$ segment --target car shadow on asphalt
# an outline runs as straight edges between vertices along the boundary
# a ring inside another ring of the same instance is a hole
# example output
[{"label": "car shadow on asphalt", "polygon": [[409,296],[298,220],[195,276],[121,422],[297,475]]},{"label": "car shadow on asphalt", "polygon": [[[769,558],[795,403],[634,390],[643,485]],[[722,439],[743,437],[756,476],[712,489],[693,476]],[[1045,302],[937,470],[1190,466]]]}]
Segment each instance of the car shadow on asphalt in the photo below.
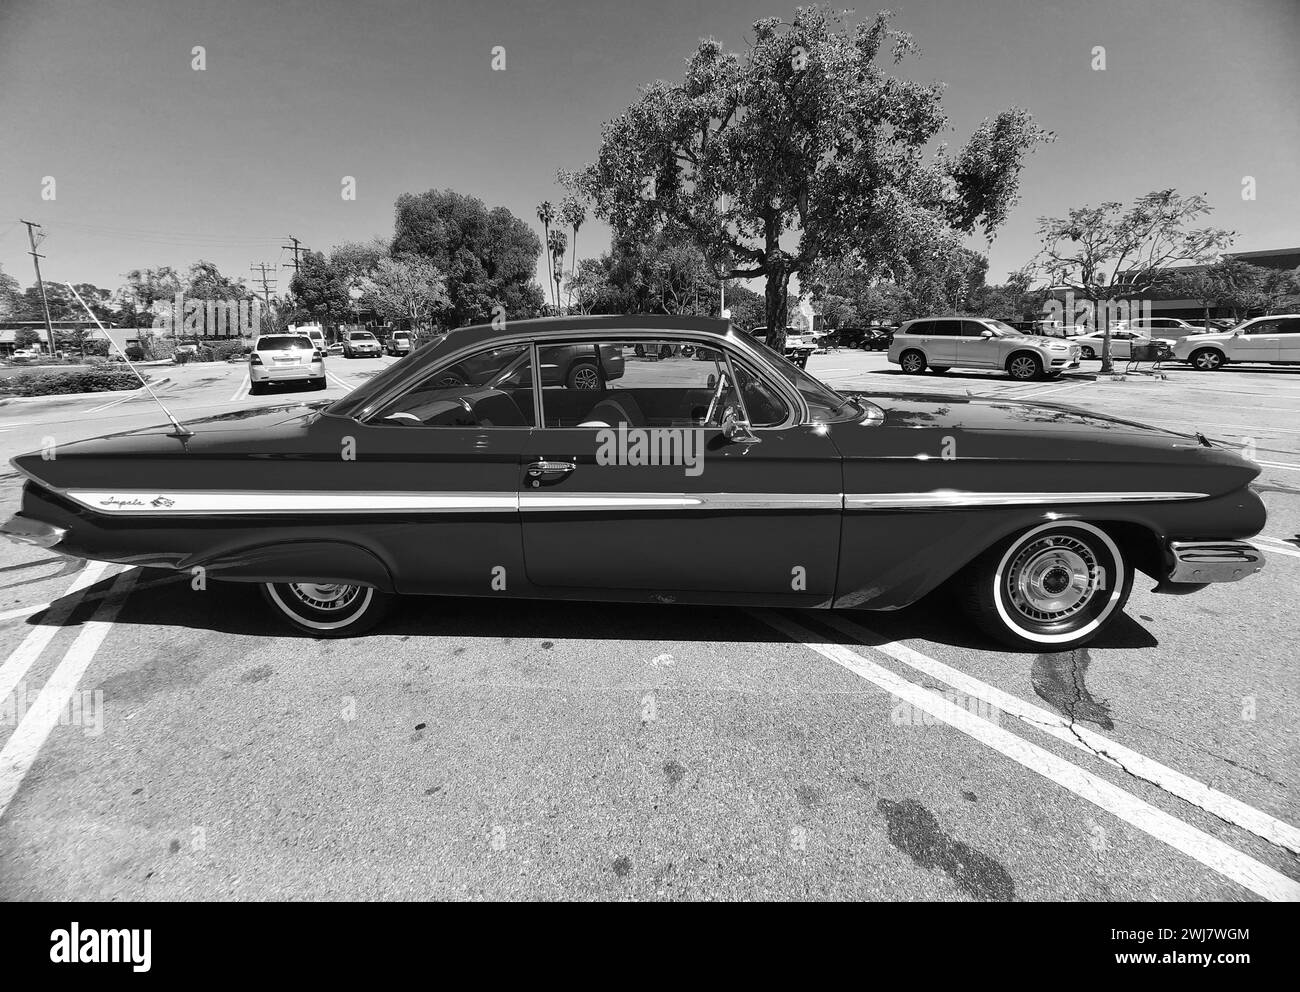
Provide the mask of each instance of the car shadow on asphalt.
[{"label": "car shadow on asphalt", "polygon": [[[390,615],[369,636],[483,637],[625,641],[629,640],[758,643],[784,640],[783,636],[759,620],[746,608],[467,597],[401,596]],[[189,574],[143,568],[114,620],[115,624],[180,628],[253,637],[299,638],[272,610],[255,584],[213,581],[195,590]],[[960,615],[949,589],[942,588],[903,610],[884,612],[853,610],[780,610],[784,616],[804,626],[824,642],[868,646],[917,638],[957,647],[1007,653],[1021,653],[992,641]],[[1153,648],[1159,641],[1133,619],[1122,613],[1090,647],[1104,648]],[[75,626],[87,621],[107,595],[112,580],[104,580],[86,589],[83,601],[63,625]],[[829,616],[847,619],[865,630],[858,638],[826,625]],[[28,622],[40,621],[42,614],[35,614]]]}]

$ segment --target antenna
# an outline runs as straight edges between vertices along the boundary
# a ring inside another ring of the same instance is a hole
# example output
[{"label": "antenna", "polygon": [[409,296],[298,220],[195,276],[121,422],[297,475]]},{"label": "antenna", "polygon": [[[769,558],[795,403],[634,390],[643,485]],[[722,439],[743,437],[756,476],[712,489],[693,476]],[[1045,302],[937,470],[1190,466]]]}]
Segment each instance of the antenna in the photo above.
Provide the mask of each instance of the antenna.
[{"label": "antenna", "polygon": [[65,283],[73,294],[112,345],[118,352],[134,374],[139,378],[147,392],[163,411],[175,428],[175,432],[166,436],[184,439],[194,436],[194,432],[186,428],[181,423],[162,402],[153,391],[145,377],[139,373],[131,361],[77,292],[71,283]]}]

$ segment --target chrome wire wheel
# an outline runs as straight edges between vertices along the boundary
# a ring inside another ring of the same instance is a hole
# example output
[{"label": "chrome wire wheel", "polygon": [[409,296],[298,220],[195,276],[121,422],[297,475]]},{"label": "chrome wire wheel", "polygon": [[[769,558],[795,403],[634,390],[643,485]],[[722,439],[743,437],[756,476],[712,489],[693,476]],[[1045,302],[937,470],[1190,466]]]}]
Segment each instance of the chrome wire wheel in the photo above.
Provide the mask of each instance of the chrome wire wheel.
[{"label": "chrome wire wheel", "polygon": [[1054,624],[1067,620],[1087,608],[1099,589],[1100,564],[1089,546],[1075,537],[1055,535],[1042,538],[1026,545],[1014,558],[1005,574],[1006,593],[1010,603],[1021,616],[1035,623]]},{"label": "chrome wire wheel", "polygon": [[374,626],[386,613],[393,599],[391,595],[380,592],[373,587],[346,583],[289,581],[263,583],[263,594],[272,607],[297,630],[315,637],[343,637],[358,634]]}]

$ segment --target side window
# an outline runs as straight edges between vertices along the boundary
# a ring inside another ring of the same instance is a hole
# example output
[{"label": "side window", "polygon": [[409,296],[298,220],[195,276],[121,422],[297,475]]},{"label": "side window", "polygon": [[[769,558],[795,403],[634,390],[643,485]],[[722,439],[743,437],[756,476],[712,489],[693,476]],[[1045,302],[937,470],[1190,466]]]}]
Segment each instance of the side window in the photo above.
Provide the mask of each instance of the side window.
[{"label": "side window", "polygon": [[955,337],[960,335],[960,328],[961,322],[956,320],[940,320],[934,322],[934,328],[930,333],[940,336]]},{"label": "side window", "polygon": [[1279,321],[1279,328],[1278,333],[1289,334],[1300,334],[1300,318],[1291,318],[1285,320]]},{"label": "side window", "polygon": [[1260,321],[1247,328],[1246,333],[1250,335],[1255,335],[1274,334],[1279,333],[1280,321],[1270,320],[1268,321]]},{"label": "side window", "polygon": [[549,344],[539,348],[544,426],[549,428],[616,427],[621,424],[639,428],[720,426],[726,406],[736,403],[735,388],[726,375],[726,362],[718,349],[676,339],[637,339]]},{"label": "side window", "polygon": [[437,370],[412,384],[371,416],[367,422],[377,426],[403,426],[453,428],[526,428],[534,426],[533,393],[530,385],[529,364],[530,353],[528,345],[512,345],[484,350]]},{"label": "side window", "polygon": [[980,338],[986,329],[984,325],[976,321],[961,321],[961,336],[964,338]]},{"label": "side window", "polygon": [[934,333],[934,321],[916,321],[908,329],[907,333],[910,335],[926,335]]}]

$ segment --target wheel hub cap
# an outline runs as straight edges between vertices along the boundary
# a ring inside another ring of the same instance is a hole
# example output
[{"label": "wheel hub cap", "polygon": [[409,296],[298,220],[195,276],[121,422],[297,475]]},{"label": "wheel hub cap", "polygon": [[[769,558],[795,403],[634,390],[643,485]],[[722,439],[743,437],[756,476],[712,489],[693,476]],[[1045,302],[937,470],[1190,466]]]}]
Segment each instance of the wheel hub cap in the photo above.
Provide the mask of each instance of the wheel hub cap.
[{"label": "wheel hub cap", "polygon": [[317,610],[326,611],[336,611],[345,609],[354,602],[363,587],[353,585],[310,583],[289,583],[288,587],[293,596],[301,602]]},{"label": "wheel hub cap", "polygon": [[1064,620],[1078,613],[1087,607],[1098,590],[1098,563],[1090,548],[1084,543],[1073,538],[1056,536],[1032,542],[1017,554],[1006,574],[1007,591],[1012,604],[1022,615],[1034,621],[1052,623]]}]

